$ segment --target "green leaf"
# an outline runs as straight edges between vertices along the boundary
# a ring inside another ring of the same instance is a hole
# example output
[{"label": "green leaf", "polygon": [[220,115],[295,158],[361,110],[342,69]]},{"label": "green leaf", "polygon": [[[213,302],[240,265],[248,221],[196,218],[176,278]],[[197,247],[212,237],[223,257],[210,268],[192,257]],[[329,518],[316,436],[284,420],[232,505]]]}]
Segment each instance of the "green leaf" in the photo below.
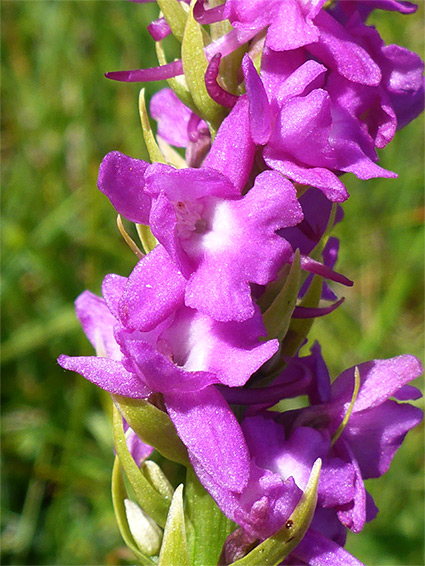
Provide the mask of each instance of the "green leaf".
[{"label": "green leaf", "polygon": [[170,483],[165,475],[159,466],[154,461],[148,460],[143,463],[141,470],[144,475],[149,482],[154,488],[160,494],[167,499],[171,501],[174,491]]},{"label": "green leaf", "polygon": [[141,472],[135,462],[127,448],[122,422],[122,417],[118,410],[114,407],[113,416],[113,423],[114,443],[117,454],[121,464],[135,493],[138,502],[144,511],[156,521],[162,528],[165,524],[168,511],[171,502],[156,491]]},{"label": "green leaf", "polygon": [[192,468],[190,466],[187,471],[185,490],[185,494],[188,540],[193,566],[201,566],[217,564],[225,541],[228,536],[236,527],[220,510],[213,499],[200,483]]},{"label": "green leaf", "polygon": [[133,253],[137,256],[139,260],[143,258],[145,254],[139,249],[137,245],[125,229],[125,228],[122,222],[121,216],[119,213],[117,216],[117,225],[118,229],[124,240]]},{"label": "green leaf", "polygon": [[135,555],[143,566],[155,566],[155,563],[147,556],[139,550],[129,529],[124,501],[127,497],[126,491],[122,475],[122,469],[118,457],[116,457],[113,468],[112,477],[112,496],[113,506],[118,526],[122,537],[127,545]]},{"label": "green leaf", "polygon": [[300,254],[298,248],[295,253],[293,262],[285,282],[279,293],[270,306],[263,314],[263,319],[269,339],[277,338],[281,343],[288,330],[291,321],[291,317],[295,307],[300,287],[300,277],[301,273]]},{"label": "green leaf", "polygon": [[[314,319],[292,319],[289,326],[288,331],[282,345],[282,355],[292,357],[296,353],[303,343],[312,326]],[[323,281],[321,277],[317,275],[315,275],[306,293],[300,302],[300,306],[309,307],[317,307],[320,301]]]},{"label": "green leaf", "polygon": [[339,438],[348,422],[352,412],[360,387],[360,376],[359,372],[358,367],[355,367],[354,376],[354,385],[353,392],[350,404],[344,417],[333,437],[331,443],[331,448]]},{"label": "green leaf", "polygon": [[143,87],[140,91],[138,100],[139,110],[140,119],[143,133],[144,140],[148,151],[151,162],[156,162],[165,163],[164,157],[160,150],[158,145],[153,134],[150,124],[145,102],[145,90]]},{"label": "green leaf", "polygon": [[259,545],[243,558],[232,563],[232,566],[276,566],[287,556],[292,552],[302,539],[310,524],[314,513],[317,501],[317,491],[321,467],[321,460],[317,459],[313,466],[306,488],[297,506],[283,527],[273,535]]},{"label": "green leaf", "polygon": [[181,3],[177,0],[157,0],[159,6],[166,20],[170,27],[172,33],[177,40],[181,42],[182,41],[187,18],[187,13],[184,9]]},{"label": "green leaf", "polygon": [[137,231],[144,250],[146,254],[154,249],[158,243],[157,239],[153,235],[149,226],[140,224],[136,224],[136,229]]},{"label": "green leaf", "polygon": [[153,447],[166,458],[184,465],[188,465],[189,461],[186,448],[178,437],[174,426],[168,415],[147,401],[140,399],[133,399],[116,395],[111,395],[116,406],[129,425],[143,442]]},{"label": "green leaf", "polygon": [[184,73],[189,90],[197,109],[197,114],[207,121],[210,127],[212,138],[215,134],[226,113],[225,109],[214,101],[208,94],[205,84],[205,74],[208,64],[204,51],[204,46],[202,28],[196,21],[193,16],[193,3],[192,3],[185,30],[182,45],[182,60]]},{"label": "green leaf", "polygon": [[185,526],[185,520],[183,508],[183,484],[180,484],[175,491],[168,515],[164,531],[164,535],[159,558],[158,566],[191,566],[189,560],[186,537]]}]

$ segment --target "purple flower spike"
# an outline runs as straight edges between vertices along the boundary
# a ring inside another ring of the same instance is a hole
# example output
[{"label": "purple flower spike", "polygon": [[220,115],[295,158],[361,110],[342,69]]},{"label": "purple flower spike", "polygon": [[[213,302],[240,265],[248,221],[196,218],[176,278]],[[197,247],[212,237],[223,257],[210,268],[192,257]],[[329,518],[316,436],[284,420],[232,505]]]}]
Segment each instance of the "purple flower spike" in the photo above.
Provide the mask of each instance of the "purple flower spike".
[{"label": "purple flower spike", "polygon": [[[400,446],[407,432],[422,420],[422,410],[407,404],[400,404],[388,399],[393,396],[409,382],[422,374],[422,368],[418,360],[414,356],[405,355],[387,360],[376,360],[358,366],[361,383],[359,392],[348,424],[340,437],[349,445],[357,460],[364,478],[379,477],[388,470],[393,456]],[[354,384],[353,369],[347,370],[336,379],[332,386],[331,404],[348,403]],[[338,418],[336,416],[333,422],[335,427]],[[367,437],[368,441],[363,440]]]},{"label": "purple flower spike", "polygon": [[[380,476],[388,470],[391,460],[401,444],[407,432],[422,420],[422,410],[405,403],[400,404],[388,398],[392,396],[416,397],[416,388],[405,390],[406,384],[420,375],[422,368],[417,359],[408,355],[386,360],[377,360],[359,365],[360,387],[349,418],[341,432],[339,428],[352,402],[354,387],[354,368],[344,371],[330,387],[329,375],[320,354],[320,348],[315,344],[312,356],[305,358],[305,363],[314,376],[309,388],[311,406],[292,413],[283,413],[276,417],[289,430],[298,430],[296,426],[311,426],[332,438],[335,442],[327,458],[336,458],[353,468],[355,476],[354,486],[355,490],[350,504],[338,504],[335,508],[339,522],[354,532],[361,531],[366,520],[371,520],[376,514],[377,510],[365,489],[363,480]],[[324,470],[328,464],[324,461]]]}]

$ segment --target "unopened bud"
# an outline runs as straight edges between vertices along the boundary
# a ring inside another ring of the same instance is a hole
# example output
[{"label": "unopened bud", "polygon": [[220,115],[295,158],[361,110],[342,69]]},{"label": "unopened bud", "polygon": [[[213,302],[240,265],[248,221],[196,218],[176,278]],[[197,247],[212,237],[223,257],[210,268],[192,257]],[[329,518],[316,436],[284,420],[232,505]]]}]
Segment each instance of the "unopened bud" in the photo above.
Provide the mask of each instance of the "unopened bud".
[{"label": "unopened bud", "polygon": [[157,492],[165,498],[171,500],[173,496],[174,491],[170,483],[165,475],[159,466],[153,461],[148,460],[144,462],[142,467],[142,471],[149,483],[154,487]]},{"label": "unopened bud", "polygon": [[126,516],[130,531],[137,545],[142,552],[149,556],[157,555],[160,549],[162,540],[162,530],[136,503],[126,498],[124,501],[126,512]]}]

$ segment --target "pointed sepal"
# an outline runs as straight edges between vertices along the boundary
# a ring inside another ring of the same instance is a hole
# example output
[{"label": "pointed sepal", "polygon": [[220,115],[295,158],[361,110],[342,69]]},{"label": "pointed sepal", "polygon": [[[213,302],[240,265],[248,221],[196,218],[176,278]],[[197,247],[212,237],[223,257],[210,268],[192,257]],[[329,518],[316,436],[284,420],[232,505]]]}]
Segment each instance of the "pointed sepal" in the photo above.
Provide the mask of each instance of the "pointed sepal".
[{"label": "pointed sepal", "polygon": [[149,482],[157,492],[161,494],[165,498],[171,501],[174,491],[168,479],[163,472],[159,466],[154,462],[150,460],[146,460],[143,464],[141,470],[144,475]]},{"label": "pointed sepal", "polygon": [[237,526],[221,512],[214,500],[204,488],[199,481],[192,467],[188,467],[185,488],[185,511],[187,519],[187,531],[189,550],[190,555],[193,566],[203,566],[218,563],[221,551],[227,537]]},{"label": "pointed sepal", "polygon": [[[282,345],[282,355],[291,357],[294,356],[302,345],[313,324],[314,320],[313,318],[301,319],[293,319],[290,322],[288,330]],[[317,308],[320,302],[322,291],[323,281],[322,277],[315,275],[305,295],[298,305],[302,307]]]},{"label": "pointed sepal", "polygon": [[146,147],[148,151],[151,162],[156,162],[165,163],[165,159],[160,150],[153,133],[150,124],[145,101],[145,89],[141,88],[139,95],[138,104],[140,120],[142,128],[143,135]]},{"label": "pointed sepal", "polygon": [[168,515],[164,531],[164,535],[159,558],[158,566],[191,566],[189,559],[186,537],[185,521],[183,505],[183,484],[180,484],[175,491]]},{"label": "pointed sepal", "polygon": [[157,239],[153,235],[149,226],[141,224],[136,224],[136,229],[144,250],[146,254],[147,254],[155,248],[158,243]]},{"label": "pointed sepal", "polygon": [[182,60],[184,73],[187,85],[193,100],[197,108],[197,114],[202,118],[208,122],[212,135],[214,135],[225,116],[226,112],[223,107],[216,103],[209,95],[205,83],[205,74],[208,67],[208,62],[205,55],[204,50],[203,32],[202,27],[193,17],[193,2],[186,23],[182,44]]},{"label": "pointed sepal", "polygon": [[355,404],[359,391],[361,382],[359,370],[356,365],[354,372],[354,385],[352,397],[350,403],[342,421],[339,426],[332,438],[331,443],[331,447],[334,445],[341,435],[348,422]]},{"label": "pointed sepal", "polygon": [[113,412],[113,425],[114,443],[117,455],[129,481],[134,491],[137,501],[144,511],[161,526],[164,526],[170,505],[170,501],[157,492],[142,473],[128,450],[123,429],[122,418],[115,406]]},{"label": "pointed sepal", "polygon": [[158,0],[158,4],[167,22],[170,27],[172,33],[177,40],[181,42],[182,41],[187,18],[187,13],[184,9],[182,4],[177,0]]},{"label": "pointed sepal", "polygon": [[291,320],[292,314],[295,308],[300,286],[301,269],[300,262],[300,255],[299,250],[296,250],[290,270],[284,284],[276,297],[272,303],[263,314],[263,321],[267,331],[268,339],[276,338],[282,342],[288,330]]},{"label": "pointed sepal", "polygon": [[112,476],[112,498],[114,511],[119,529],[122,537],[127,546],[134,554],[139,561],[144,566],[155,566],[156,562],[152,561],[147,555],[140,550],[134,539],[129,526],[124,502],[127,496],[126,490],[122,474],[122,468],[118,458],[116,456],[114,464]]}]

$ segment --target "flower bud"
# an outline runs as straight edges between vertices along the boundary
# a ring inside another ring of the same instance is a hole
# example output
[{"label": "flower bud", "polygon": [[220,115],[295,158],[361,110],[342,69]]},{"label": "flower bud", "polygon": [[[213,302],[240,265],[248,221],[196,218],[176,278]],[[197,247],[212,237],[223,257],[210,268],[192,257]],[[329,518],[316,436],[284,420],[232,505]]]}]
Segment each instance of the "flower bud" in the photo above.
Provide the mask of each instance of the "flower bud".
[{"label": "flower bud", "polygon": [[174,491],[170,483],[165,475],[159,466],[153,461],[148,460],[143,463],[142,471],[146,478],[153,487],[157,491],[165,498],[171,500],[173,496]]},{"label": "flower bud", "polygon": [[130,531],[137,545],[141,551],[149,556],[157,555],[161,546],[162,536],[162,531],[158,525],[134,502],[126,498],[124,501],[127,519]]}]

